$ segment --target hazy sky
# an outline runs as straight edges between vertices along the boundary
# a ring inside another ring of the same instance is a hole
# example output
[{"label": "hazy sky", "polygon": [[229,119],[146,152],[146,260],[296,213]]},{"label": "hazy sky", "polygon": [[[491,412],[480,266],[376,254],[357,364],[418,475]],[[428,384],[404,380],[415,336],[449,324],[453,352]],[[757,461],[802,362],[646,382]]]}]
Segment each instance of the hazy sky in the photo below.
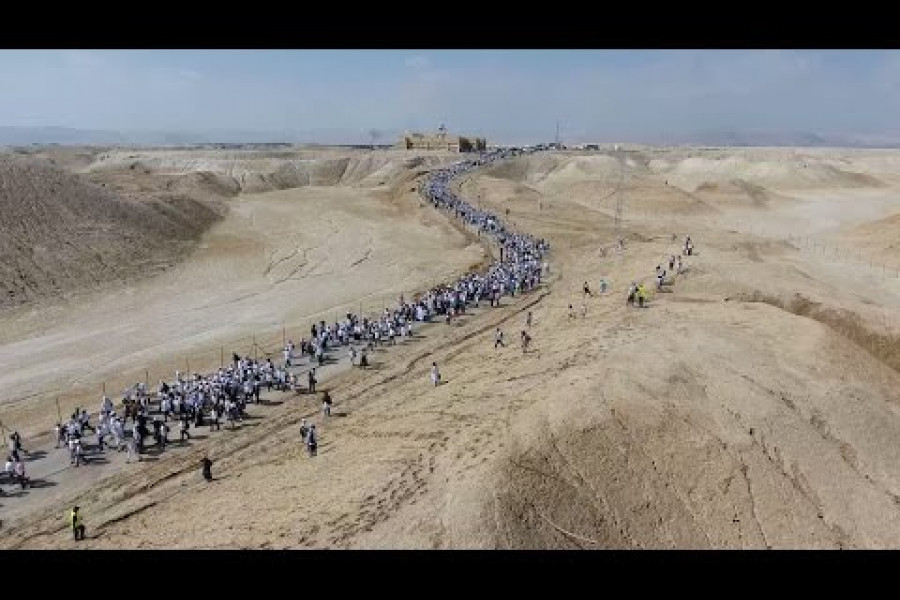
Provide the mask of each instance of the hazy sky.
[{"label": "hazy sky", "polygon": [[536,135],[552,139],[558,118],[565,137],[674,135],[702,131],[807,131],[839,134],[896,131],[900,116],[900,51],[384,51],[82,51],[0,51],[0,125],[27,126],[56,125],[86,129],[196,131],[221,130],[336,130],[366,132],[371,130],[433,129],[443,121],[451,131],[486,135],[491,139]]}]

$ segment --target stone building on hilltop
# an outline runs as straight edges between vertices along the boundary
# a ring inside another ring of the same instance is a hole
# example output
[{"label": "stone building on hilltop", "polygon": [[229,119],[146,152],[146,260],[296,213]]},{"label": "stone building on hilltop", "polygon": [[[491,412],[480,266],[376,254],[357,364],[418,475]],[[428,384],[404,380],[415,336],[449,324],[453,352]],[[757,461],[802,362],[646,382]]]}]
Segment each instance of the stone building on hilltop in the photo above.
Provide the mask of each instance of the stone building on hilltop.
[{"label": "stone building on hilltop", "polygon": [[407,133],[401,136],[397,144],[397,148],[409,150],[441,150],[453,152],[478,152],[485,151],[487,147],[485,138],[472,137],[455,135],[448,135],[445,127],[442,124],[435,134]]}]

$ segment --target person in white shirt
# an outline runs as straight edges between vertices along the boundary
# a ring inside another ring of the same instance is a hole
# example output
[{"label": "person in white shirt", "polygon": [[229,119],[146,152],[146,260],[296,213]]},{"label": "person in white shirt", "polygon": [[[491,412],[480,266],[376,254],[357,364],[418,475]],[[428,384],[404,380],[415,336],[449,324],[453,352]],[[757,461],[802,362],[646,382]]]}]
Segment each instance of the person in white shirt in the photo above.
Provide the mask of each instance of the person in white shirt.
[{"label": "person in white shirt", "polygon": [[441,378],[436,362],[433,362],[431,372],[431,380],[434,387],[436,387],[439,385]]},{"label": "person in white shirt", "polygon": [[499,346],[506,347],[505,343],[503,339],[503,333],[500,328],[497,328],[495,334],[495,341],[494,350]]},{"label": "person in white shirt", "polygon": [[126,463],[131,463],[132,458],[136,458],[139,463],[141,459],[139,454],[137,451],[137,442],[135,438],[131,438],[127,444],[127,452]]}]

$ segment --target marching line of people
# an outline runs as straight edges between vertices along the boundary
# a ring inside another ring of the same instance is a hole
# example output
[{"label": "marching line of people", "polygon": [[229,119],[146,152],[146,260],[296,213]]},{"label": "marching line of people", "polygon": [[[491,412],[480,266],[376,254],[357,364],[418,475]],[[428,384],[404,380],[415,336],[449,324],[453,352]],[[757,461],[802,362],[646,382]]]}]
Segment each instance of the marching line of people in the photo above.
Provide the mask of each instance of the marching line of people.
[{"label": "marching line of people", "polygon": [[[549,270],[547,241],[511,229],[496,215],[477,209],[451,192],[449,184],[457,176],[496,161],[545,149],[541,147],[524,150],[516,148],[489,152],[430,174],[419,191],[433,206],[478,229],[497,245],[501,255],[482,273],[470,273],[449,284],[435,287],[408,301],[401,293],[397,305],[372,318],[350,313],[334,323],[320,322],[311,326],[309,339],[302,338],[297,346],[289,340],[282,350],[282,364],[275,365],[270,357],[260,361],[234,353],[231,364],[208,374],[176,372],[170,381],[160,380],[153,391],[144,383],[138,383],[123,392],[122,403],[118,411],[109,397],[103,395],[95,426],[87,410],[79,407],[68,420],[56,424],[56,448],[66,448],[73,469],[89,464],[105,452],[126,452],[126,464],[138,460],[153,447],[159,454],[172,446],[185,446],[192,438],[191,430],[209,426],[209,432],[234,429],[247,417],[248,404],[260,404],[261,389],[316,395],[316,372],[338,348],[346,347],[351,365],[364,368],[369,364],[368,353],[379,347],[396,345],[398,338],[414,338],[415,323],[430,322],[442,316],[447,324],[467,309],[486,301],[490,307],[499,307],[503,296],[515,296],[535,289]],[[6,471],[23,487],[27,486],[20,435],[13,433]],[[316,425],[301,421],[302,438],[311,457],[316,456],[319,440]],[[84,539],[84,524],[77,507],[69,515],[76,539]],[[326,390],[322,404],[323,419],[331,417],[333,401]],[[204,456],[201,466],[204,479],[213,481],[210,456]],[[296,370],[307,357],[307,384],[304,390]],[[434,386],[442,381],[436,362],[432,364],[431,377]],[[522,350],[526,352],[531,338],[522,330]],[[178,427],[177,440],[170,439],[170,422]]]},{"label": "marching line of people", "polygon": [[[499,259],[492,262],[484,273],[463,276],[455,284],[432,289],[426,297],[431,301],[437,298],[448,325],[457,314],[464,314],[467,306],[478,307],[486,298],[491,308],[500,306],[501,298],[506,295],[514,296],[534,290],[549,273],[549,265],[546,259],[550,249],[548,242],[525,233],[513,231],[496,215],[473,206],[453,193],[449,186],[452,180],[472,170],[498,161],[547,149],[543,146],[526,149],[515,148],[498,150],[481,155],[478,159],[464,161],[432,173],[420,188],[420,192],[435,207],[475,228],[479,237],[483,234],[499,247]],[[430,376],[432,384],[435,388],[443,382],[437,363],[433,361]],[[531,338],[526,331],[521,330],[521,343],[523,354],[528,352]],[[506,346],[501,328],[496,328],[494,349]],[[531,315],[529,311],[527,328],[531,326]]]}]

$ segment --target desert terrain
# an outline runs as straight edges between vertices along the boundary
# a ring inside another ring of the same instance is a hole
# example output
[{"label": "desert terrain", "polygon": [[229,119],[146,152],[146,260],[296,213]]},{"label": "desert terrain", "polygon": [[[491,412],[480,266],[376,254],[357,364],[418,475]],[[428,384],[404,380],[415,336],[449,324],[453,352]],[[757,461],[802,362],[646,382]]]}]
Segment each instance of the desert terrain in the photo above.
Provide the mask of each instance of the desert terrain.
[{"label": "desert terrain", "polygon": [[[551,243],[551,276],[538,291],[473,310],[455,323],[424,326],[418,339],[376,353],[373,369],[334,369],[324,382],[340,415],[325,420],[313,398],[273,393],[238,430],[216,432],[142,463],[125,465],[114,455],[107,464],[32,472],[51,482],[0,500],[1,547],[29,548],[893,548],[900,539],[900,151],[886,150],[751,148],[657,148],[626,145],[624,153],[557,151],[512,159],[461,178],[459,195]],[[441,212],[421,203],[415,188],[427,171],[455,157],[387,151],[295,150],[264,154],[110,149],[4,157],[0,179],[3,207],[28,199],[3,225],[1,288],[8,291],[0,312],[0,420],[27,434],[26,448],[61,454],[39,436],[56,421],[56,404],[97,408],[103,382],[115,393],[130,382],[169,377],[189,359],[191,370],[218,366],[221,352],[274,351],[287,336],[305,335],[311,322],[355,307],[374,314],[396,297],[448,279],[484,261],[492,249]],[[686,234],[697,251],[642,310],[625,306],[624,293],[631,280],[653,285],[654,268],[680,249]],[[74,502],[82,507],[89,539],[76,545],[67,530],[63,511]],[[306,457],[298,430],[301,417],[322,427],[318,457]],[[514,341],[531,311],[533,349],[525,355]],[[199,475],[199,459],[209,453],[217,480],[207,484]],[[434,360],[448,383],[432,388],[427,377]],[[611,289],[583,298],[583,281],[596,291],[602,278]],[[513,344],[494,349],[497,326]]]},{"label": "desert terrain", "polygon": [[[264,355],[281,347],[283,337],[299,341],[313,323],[355,309],[380,310],[399,296],[436,283],[483,261],[484,249],[435,214],[420,208],[413,179],[421,168],[446,162],[447,156],[411,156],[400,153],[333,153],[327,151],[290,153],[172,152],[95,152],[92,161],[38,157],[9,161],[4,201],[24,214],[9,216],[8,230],[37,239],[3,251],[9,299],[20,301],[0,314],[0,363],[6,365],[0,419],[30,436],[55,424],[57,396],[65,415],[78,406],[93,405],[102,389],[114,395],[137,381],[168,379],[176,372],[216,367],[234,351]],[[192,206],[193,214],[177,213],[175,206]],[[73,165],[66,171],[46,161]],[[60,189],[49,194],[40,186]]]}]

